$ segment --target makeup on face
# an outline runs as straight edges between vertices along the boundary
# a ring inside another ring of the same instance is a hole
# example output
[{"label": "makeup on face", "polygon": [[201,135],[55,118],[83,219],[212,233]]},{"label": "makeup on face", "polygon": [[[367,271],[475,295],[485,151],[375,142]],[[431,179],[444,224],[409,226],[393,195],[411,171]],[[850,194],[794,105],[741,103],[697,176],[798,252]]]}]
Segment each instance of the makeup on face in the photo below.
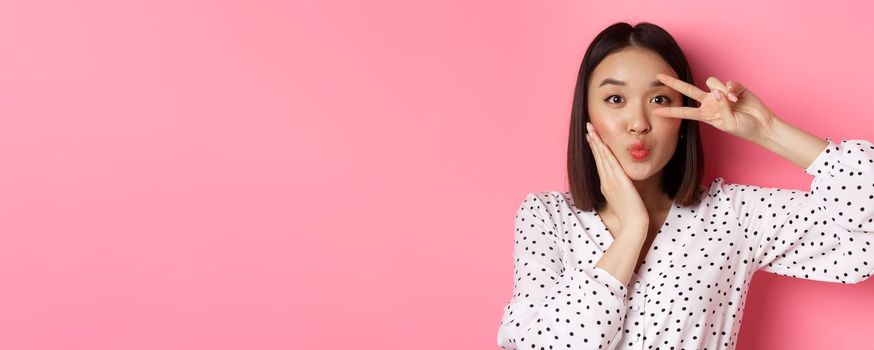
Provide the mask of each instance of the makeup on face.
[{"label": "makeup on face", "polygon": [[640,161],[644,160],[649,157],[651,147],[646,144],[643,140],[637,139],[627,148],[633,160]]},{"label": "makeup on face", "polygon": [[677,106],[682,103],[682,96],[656,78],[657,74],[675,75],[671,67],[655,53],[639,49],[631,49],[614,53],[608,56],[593,70],[589,91],[588,107],[590,119],[597,128],[599,135],[606,145],[610,146],[617,158],[626,165],[640,165],[630,168],[636,175],[645,176],[642,171],[655,171],[669,160],[673,152],[672,141],[676,139],[680,121],[656,115],[652,111],[662,107]]}]

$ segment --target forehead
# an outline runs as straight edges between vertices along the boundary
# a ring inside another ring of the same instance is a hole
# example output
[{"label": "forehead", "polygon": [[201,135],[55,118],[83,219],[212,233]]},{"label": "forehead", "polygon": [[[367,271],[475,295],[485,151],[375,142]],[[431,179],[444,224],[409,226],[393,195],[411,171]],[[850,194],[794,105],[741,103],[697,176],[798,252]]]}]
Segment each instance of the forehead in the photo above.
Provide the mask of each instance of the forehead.
[{"label": "forehead", "polygon": [[669,64],[656,53],[651,50],[633,47],[630,47],[625,49],[612,53],[605,57],[596,67],[593,72],[590,84],[599,84],[604,78],[611,78],[624,81],[630,86],[648,87],[656,78],[656,74],[659,73],[676,76],[675,72]]}]

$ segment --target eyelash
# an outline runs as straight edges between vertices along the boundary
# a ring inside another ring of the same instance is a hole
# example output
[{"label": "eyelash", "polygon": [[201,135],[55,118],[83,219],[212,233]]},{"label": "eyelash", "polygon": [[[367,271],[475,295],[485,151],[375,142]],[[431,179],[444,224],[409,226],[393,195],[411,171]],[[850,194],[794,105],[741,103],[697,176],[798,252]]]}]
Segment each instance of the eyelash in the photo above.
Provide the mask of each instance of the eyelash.
[{"label": "eyelash", "polygon": [[[610,95],[604,101],[609,103],[607,104],[614,104],[609,102],[610,101],[612,97],[621,97],[617,95]],[[657,97],[663,97],[666,101],[665,103],[669,104],[671,101],[672,100],[668,97],[663,95],[655,96]]]}]

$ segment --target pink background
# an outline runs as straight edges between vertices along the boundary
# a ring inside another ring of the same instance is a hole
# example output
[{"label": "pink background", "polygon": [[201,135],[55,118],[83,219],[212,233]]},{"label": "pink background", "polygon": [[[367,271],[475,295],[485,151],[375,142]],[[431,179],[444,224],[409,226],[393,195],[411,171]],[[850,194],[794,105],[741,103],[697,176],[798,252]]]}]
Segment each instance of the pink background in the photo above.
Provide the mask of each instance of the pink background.
[{"label": "pink background", "polygon": [[[564,158],[573,83],[585,48],[597,32],[615,21],[651,21],[669,30],[688,54],[700,87],[707,75],[744,82],[784,119],[821,137],[871,139],[874,22],[869,19],[873,8],[830,1],[827,5],[753,2],[551,1],[309,1],[7,1],[0,3],[0,294],[0,349],[494,349],[502,309],[512,292],[513,212],[528,191],[566,190]],[[740,337],[740,349],[871,349],[874,343],[874,280],[852,285],[805,281],[760,272],[754,279]],[[756,146],[704,126],[709,176],[724,176],[728,181],[808,190],[811,178],[792,164]]]}]

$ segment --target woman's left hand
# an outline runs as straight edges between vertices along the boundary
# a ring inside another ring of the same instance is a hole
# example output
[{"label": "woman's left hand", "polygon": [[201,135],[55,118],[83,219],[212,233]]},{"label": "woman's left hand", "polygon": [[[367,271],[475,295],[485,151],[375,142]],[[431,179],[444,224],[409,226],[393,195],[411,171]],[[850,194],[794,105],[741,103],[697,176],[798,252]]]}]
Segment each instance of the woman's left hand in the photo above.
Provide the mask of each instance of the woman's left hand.
[{"label": "woman's left hand", "polygon": [[732,135],[751,141],[757,142],[763,138],[765,132],[776,117],[761,101],[757,96],[736,81],[728,81],[725,86],[715,77],[708,78],[706,84],[711,89],[709,93],[683,81],[664,74],[657,74],[657,79],[669,87],[699,102],[700,107],[664,107],[655,109],[654,113],[660,116],[689,119],[704,122]]}]

